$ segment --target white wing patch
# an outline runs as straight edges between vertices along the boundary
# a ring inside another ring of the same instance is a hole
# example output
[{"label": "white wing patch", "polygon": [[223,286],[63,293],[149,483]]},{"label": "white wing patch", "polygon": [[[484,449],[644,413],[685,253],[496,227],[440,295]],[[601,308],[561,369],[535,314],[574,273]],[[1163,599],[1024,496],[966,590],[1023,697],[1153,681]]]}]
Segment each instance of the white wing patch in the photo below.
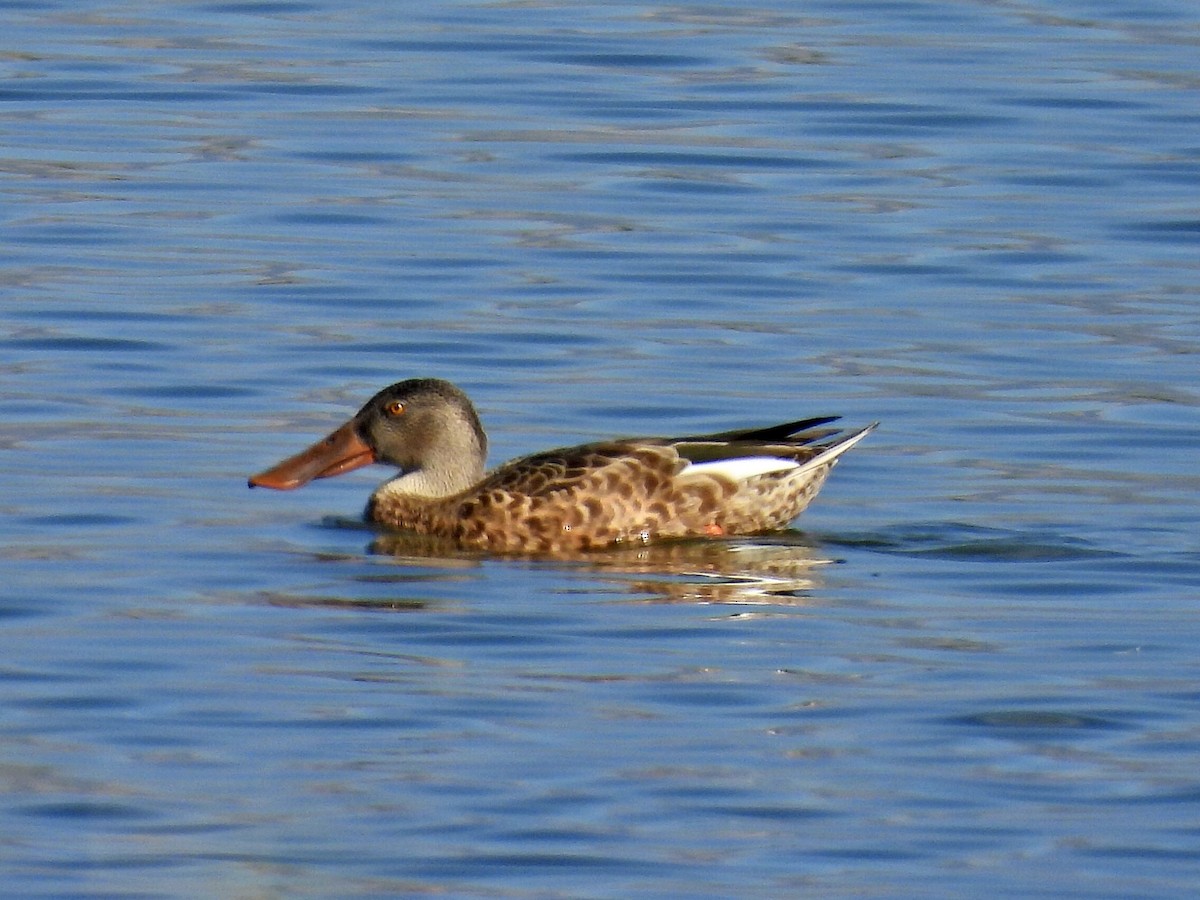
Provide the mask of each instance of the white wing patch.
[{"label": "white wing patch", "polygon": [[700,475],[721,477],[738,482],[760,475],[791,470],[799,468],[799,464],[793,460],[771,457],[746,457],[729,459],[700,463],[690,463],[675,477],[684,478]]},{"label": "white wing patch", "polygon": [[873,423],[826,447],[814,457],[802,463],[778,457],[762,456],[735,458],[699,463],[690,463],[675,477],[680,478],[701,475],[723,477],[736,483],[764,474],[780,472],[792,472],[795,478],[818,468],[835,463],[840,456],[859,442],[877,427],[878,423]]}]

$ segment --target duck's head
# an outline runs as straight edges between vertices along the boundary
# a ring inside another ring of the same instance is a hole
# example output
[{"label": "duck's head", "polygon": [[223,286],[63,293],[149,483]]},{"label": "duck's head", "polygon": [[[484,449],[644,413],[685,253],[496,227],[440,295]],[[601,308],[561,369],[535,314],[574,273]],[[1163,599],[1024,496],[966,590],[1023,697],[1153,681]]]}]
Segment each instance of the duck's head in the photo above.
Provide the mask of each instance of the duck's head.
[{"label": "duck's head", "polygon": [[462,391],[446,381],[435,379],[410,379],[393,385],[379,392],[348,422],[307,449],[250,478],[249,485],[284,490],[297,488],[315,479],[334,476],[377,462],[399,467],[414,492],[438,496],[462,490],[482,477],[488,441],[473,405]]}]

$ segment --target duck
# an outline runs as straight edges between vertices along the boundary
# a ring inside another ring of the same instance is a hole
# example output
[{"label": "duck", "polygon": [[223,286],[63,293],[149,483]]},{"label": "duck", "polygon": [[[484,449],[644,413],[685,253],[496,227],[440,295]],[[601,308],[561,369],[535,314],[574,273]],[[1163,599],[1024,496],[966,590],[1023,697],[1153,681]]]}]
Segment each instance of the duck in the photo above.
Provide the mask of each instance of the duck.
[{"label": "duck", "polygon": [[371,493],[364,518],[384,528],[441,539],[460,549],[523,554],[575,552],[676,539],[744,536],[783,530],[809,506],[842,455],[878,427],[876,422],[847,434],[829,426],[838,416],[808,418],[770,426],[692,436],[620,438],[534,453],[485,471],[488,440],[475,407],[463,391],[446,380],[414,377],[378,391],[349,421],[306,449],[249,478],[248,486],[286,491],[379,462],[400,470]]}]

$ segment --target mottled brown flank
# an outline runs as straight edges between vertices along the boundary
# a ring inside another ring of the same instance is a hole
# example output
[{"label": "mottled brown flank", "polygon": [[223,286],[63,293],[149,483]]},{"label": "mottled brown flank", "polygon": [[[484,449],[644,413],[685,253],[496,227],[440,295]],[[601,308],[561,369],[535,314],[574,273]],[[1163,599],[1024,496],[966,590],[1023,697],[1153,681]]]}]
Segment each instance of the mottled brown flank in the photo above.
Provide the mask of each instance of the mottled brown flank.
[{"label": "mottled brown flank", "polygon": [[[462,546],[500,552],[554,552],[594,549],[618,543],[711,534],[739,535],[782,529],[798,516],[814,497],[831,470],[833,462],[796,476],[793,470],[755,476],[739,483],[711,475],[676,477],[688,464],[675,444],[663,440],[659,445],[606,443],[530,456],[506,465],[466,491],[443,499],[411,497],[381,488],[368,504],[368,518],[390,527],[446,537]],[[802,461],[812,458],[822,447],[771,444],[768,454]]]}]

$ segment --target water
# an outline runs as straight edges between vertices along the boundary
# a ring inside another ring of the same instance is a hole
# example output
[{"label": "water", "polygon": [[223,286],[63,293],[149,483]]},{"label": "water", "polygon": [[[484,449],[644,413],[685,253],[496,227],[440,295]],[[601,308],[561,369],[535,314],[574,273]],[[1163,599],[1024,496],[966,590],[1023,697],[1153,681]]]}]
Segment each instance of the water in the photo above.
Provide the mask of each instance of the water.
[{"label": "water", "polygon": [[[315,3],[8,4],[0,86],[1,508],[0,865],[7,895],[36,897],[353,896],[1187,896],[1195,891],[1200,711],[1196,686],[1198,317],[1200,19],[1191,3],[581,4]],[[244,478],[323,433],[383,385],[414,374],[451,378],[476,398],[493,441],[492,459],[615,433],[690,433],[830,413],[883,426],[849,455],[794,532],[764,540],[680,546],[561,562],[423,556],[355,522],[376,470],[281,495],[246,492]]]}]

